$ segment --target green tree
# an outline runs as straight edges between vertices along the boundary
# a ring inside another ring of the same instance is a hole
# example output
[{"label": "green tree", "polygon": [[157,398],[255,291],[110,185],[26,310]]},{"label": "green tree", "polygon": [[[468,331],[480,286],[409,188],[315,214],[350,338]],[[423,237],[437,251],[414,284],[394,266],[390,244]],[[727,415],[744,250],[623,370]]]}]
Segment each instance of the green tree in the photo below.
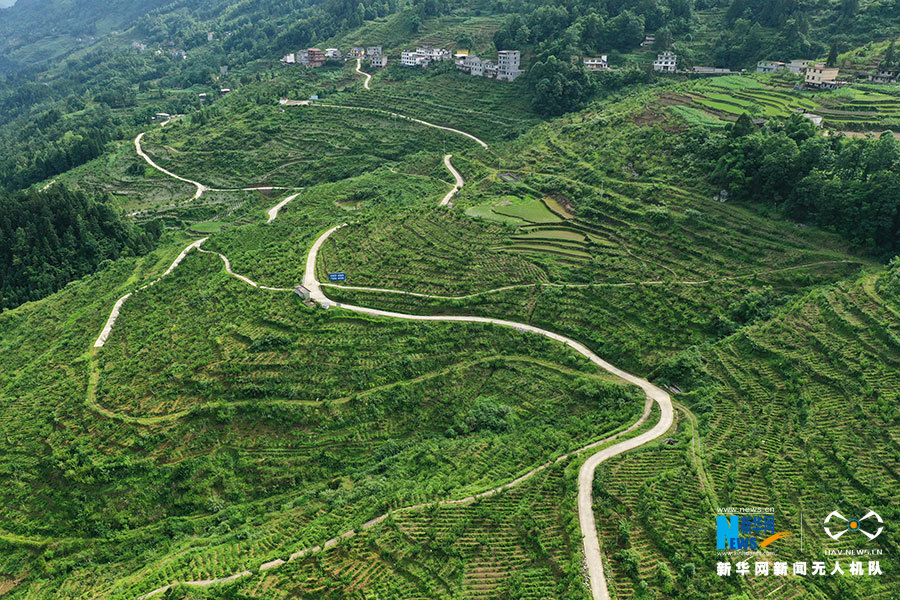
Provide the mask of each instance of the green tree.
[{"label": "green tree", "polygon": [[550,56],[544,61],[536,63],[528,72],[527,79],[532,90],[532,105],[535,111],[547,115],[558,115],[579,109],[585,105],[597,91],[597,83],[583,68],[559,59],[555,56]]},{"label": "green tree", "polygon": [[835,67],[837,64],[838,52],[836,42],[832,42],[826,61],[826,67]]}]

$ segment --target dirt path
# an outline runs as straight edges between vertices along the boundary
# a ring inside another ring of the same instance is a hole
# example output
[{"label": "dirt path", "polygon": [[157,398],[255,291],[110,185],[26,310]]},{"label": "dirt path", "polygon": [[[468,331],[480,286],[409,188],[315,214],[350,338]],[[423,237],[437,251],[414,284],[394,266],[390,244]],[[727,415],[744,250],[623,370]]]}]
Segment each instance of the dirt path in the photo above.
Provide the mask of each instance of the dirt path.
[{"label": "dirt path", "polygon": [[287,204],[296,198],[299,194],[294,194],[286,198],[267,211],[268,218],[267,222],[271,223],[277,217],[280,210]]},{"label": "dirt path", "polygon": [[366,73],[361,70],[361,59],[357,57],[357,62],[355,71],[365,77],[364,83],[364,87],[366,90],[370,90],[370,82],[372,77],[370,74]]},{"label": "dirt path", "polygon": [[[605,447],[588,458],[579,471],[578,482],[578,509],[583,538],[586,566],[590,579],[594,600],[606,600],[608,596],[592,505],[592,485],[595,467],[605,460],[646,443],[662,435],[673,423],[673,408],[668,394],[647,381],[617,368],[599,357],[583,345],[570,338],[526,324],[506,320],[472,316],[421,316],[343,304],[334,302],[335,307],[360,313],[408,320],[431,321],[478,322],[514,328],[519,331],[535,333],[566,344],[608,372],[643,389],[647,398],[642,415],[636,422],[622,431],[541,464],[513,480],[494,488],[462,498],[415,505],[399,508],[369,520],[359,528],[364,531],[380,523],[392,514],[420,509],[433,505],[455,505],[471,503],[478,499],[495,495],[520,484],[552,465],[611,442],[640,428],[647,420],[655,403],[659,406],[661,417],[653,428],[635,437]],[[315,275],[317,255],[322,245],[333,232],[346,225],[332,227],[317,238],[307,255],[303,283],[310,291],[311,299],[321,304],[331,304],[330,300],[325,296]],[[318,545],[296,551],[285,559],[279,558],[260,564],[258,572],[266,571],[311,553],[331,548],[342,540],[358,535],[356,530],[349,530]],[[136,600],[144,600],[164,592],[176,585],[204,587],[227,582],[253,574],[248,569],[222,578],[172,583],[142,595]],[[202,250],[199,251],[217,254],[224,261],[227,273],[254,287],[283,291],[291,291],[283,288],[268,288],[232,271],[228,259],[223,254]]]},{"label": "dirt path", "polygon": [[[129,292],[117,300],[102,330],[93,346],[95,348],[99,348],[103,346],[107,340],[118,317],[121,308],[124,303],[134,292]],[[188,245],[175,259],[164,273],[154,280],[137,288],[135,292],[139,291],[154,285],[167,275],[171,273],[192,249],[197,248],[209,238],[203,238]]]},{"label": "dirt path", "polygon": [[461,175],[453,166],[450,161],[452,154],[446,154],[443,159],[446,167],[454,177],[455,181],[455,184],[452,190],[448,192],[439,204],[441,206],[452,206],[451,201],[454,196],[464,185],[465,181]]},{"label": "dirt path", "polygon": [[476,142],[484,148],[488,149],[488,144],[474,135],[468,133],[454,128],[434,124],[429,122],[386,110],[368,107],[326,104],[318,102],[309,102],[285,100],[284,106],[313,106],[372,112],[389,115],[389,116],[403,119],[418,123],[426,126],[455,133],[468,138]]},{"label": "dirt path", "polygon": [[202,184],[198,182],[184,178],[169,171],[156,164],[143,150],[141,145],[141,141],[146,132],[142,132],[135,137],[134,143],[137,154],[143,158],[151,167],[173,178],[190,184],[196,186],[196,191],[192,199],[194,200],[199,199],[208,188]]}]

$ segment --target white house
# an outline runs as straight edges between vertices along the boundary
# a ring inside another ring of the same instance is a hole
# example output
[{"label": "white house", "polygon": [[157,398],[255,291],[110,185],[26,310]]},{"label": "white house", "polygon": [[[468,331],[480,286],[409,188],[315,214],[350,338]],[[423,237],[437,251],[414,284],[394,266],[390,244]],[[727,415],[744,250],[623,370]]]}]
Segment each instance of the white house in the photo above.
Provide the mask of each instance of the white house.
[{"label": "white house", "polygon": [[602,56],[594,58],[585,57],[583,60],[584,67],[590,71],[601,71],[610,69],[608,66],[607,55],[602,55]]},{"label": "white house", "polygon": [[799,74],[804,72],[809,65],[814,62],[811,60],[792,60],[787,66],[790,73],[795,74]]},{"label": "white house", "polygon": [[414,51],[401,51],[401,64],[406,67],[414,67],[427,65],[427,59],[421,56]]},{"label": "white house", "polygon": [[520,68],[520,51],[502,51],[498,53],[498,59],[496,63],[492,61],[483,59],[475,55],[467,55],[456,60],[457,69],[474,76],[493,78],[503,81],[513,81],[524,72]]},{"label": "white house", "polygon": [[291,53],[286,55],[281,59],[281,63],[285,65],[291,65],[296,64],[296,58],[294,53]]},{"label": "white house", "polygon": [[401,52],[401,65],[411,67],[419,66],[426,67],[432,62],[447,60],[451,59],[452,55],[450,51],[445,49],[435,48],[428,46],[422,46],[413,51],[405,51]]},{"label": "white house", "polygon": [[786,64],[782,62],[766,60],[758,61],[757,66],[756,72],[766,74],[774,73],[778,71],[786,69]]},{"label": "white house", "polygon": [[342,55],[340,50],[336,48],[326,48],[324,54],[326,58],[331,59],[340,58]]},{"label": "white house", "polygon": [[669,51],[666,51],[658,55],[657,59],[653,63],[653,70],[657,72],[665,72],[674,73],[677,68],[677,56],[673,53]]},{"label": "white house", "polygon": [[522,72],[520,68],[520,51],[516,50],[507,50],[498,52],[497,71],[496,76],[498,80],[507,81],[514,81]]}]

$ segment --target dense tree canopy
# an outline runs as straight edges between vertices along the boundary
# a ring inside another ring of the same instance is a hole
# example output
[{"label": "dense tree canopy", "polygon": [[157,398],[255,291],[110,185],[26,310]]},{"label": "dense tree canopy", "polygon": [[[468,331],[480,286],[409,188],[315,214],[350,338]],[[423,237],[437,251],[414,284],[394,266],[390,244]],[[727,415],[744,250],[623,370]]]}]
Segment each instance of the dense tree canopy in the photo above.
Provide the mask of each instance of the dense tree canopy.
[{"label": "dense tree canopy", "polygon": [[839,136],[828,138],[818,135],[814,126],[798,115],[785,121],[771,124],[762,130],[749,130],[740,120],[728,133],[714,133],[697,127],[687,134],[682,149],[698,160],[701,170],[711,174],[711,181],[728,190],[733,198],[777,207],[792,219],[829,228],[844,235],[854,244],[889,256],[900,250],[900,145],[890,132],[877,139],[849,139]]},{"label": "dense tree canopy", "polygon": [[102,199],[92,198],[81,192],[73,191],[56,184],[44,192],[26,191],[0,196],[0,309],[13,307],[27,301],[41,298],[59,289],[69,282],[95,270],[103,260],[144,253],[152,248],[161,232],[161,225],[155,221],[142,230],[126,222]]},{"label": "dense tree canopy", "polygon": [[547,115],[557,115],[576,110],[582,107],[593,95],[597,90],[598,84],[583,68],[561,60],[554,56],[550,56],[545,61],[536,63],[528,72],[527,77],[534,94],[532,103],[536,112]]}]

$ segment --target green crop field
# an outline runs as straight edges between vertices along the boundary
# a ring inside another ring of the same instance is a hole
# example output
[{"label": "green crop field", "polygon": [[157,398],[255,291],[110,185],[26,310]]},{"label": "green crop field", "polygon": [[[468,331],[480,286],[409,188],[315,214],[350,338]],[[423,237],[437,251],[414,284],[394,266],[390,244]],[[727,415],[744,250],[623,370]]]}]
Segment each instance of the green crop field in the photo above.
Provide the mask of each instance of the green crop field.
[{"label": "green crop field", "polygon": [[701,125],[709,127],[722,127],[715,122],[720,118],[730,120],[743,113],[762,118],[786,117],[796,112],[809,112],[824,116],[824,126],[840,130],[859,130],[900,129],[900,98],[883,93],[889,86],[874,85],[846,88],[833,91],[800,92],[766,85],[751,77],[727,76],[693,82],[682,86],[686,98],[691,102],[691,106],[669,106],[668,109],[682,118],[690,125]]}]

